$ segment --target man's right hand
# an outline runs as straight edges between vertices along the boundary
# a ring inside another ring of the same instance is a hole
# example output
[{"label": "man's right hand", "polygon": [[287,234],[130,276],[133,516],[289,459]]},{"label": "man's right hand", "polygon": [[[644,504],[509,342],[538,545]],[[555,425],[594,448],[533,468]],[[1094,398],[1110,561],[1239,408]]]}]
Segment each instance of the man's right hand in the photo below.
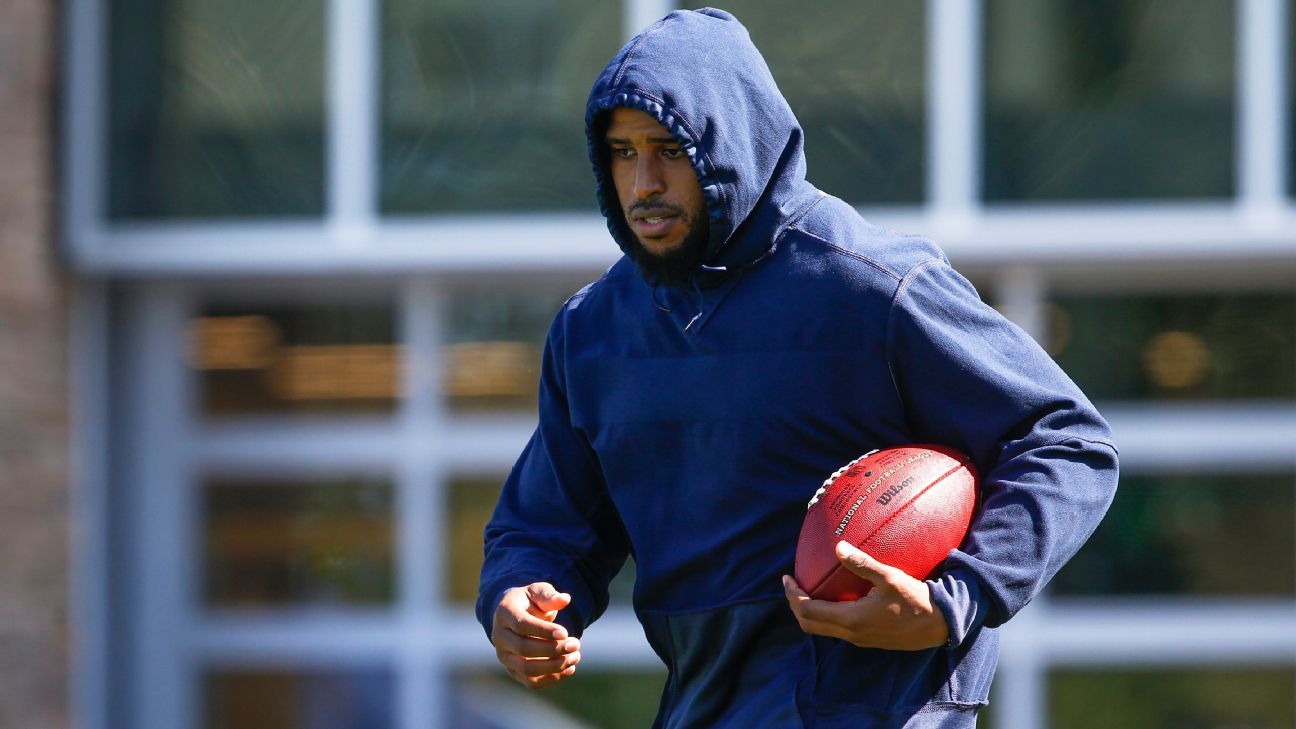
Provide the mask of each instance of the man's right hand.
[{"label": "man's right hand", "polygon": [[496,649],[498,659],[512,678],[527,688],[542,688],[574,674],[581,657],[579,639],[568,636],[566,628],[553,622],[559,610],[566,608],[572,599],[569,594],[559,592],[548,582],[537,582],[526,586],[511,588],[505,592],[494,614],[491,639]]}]

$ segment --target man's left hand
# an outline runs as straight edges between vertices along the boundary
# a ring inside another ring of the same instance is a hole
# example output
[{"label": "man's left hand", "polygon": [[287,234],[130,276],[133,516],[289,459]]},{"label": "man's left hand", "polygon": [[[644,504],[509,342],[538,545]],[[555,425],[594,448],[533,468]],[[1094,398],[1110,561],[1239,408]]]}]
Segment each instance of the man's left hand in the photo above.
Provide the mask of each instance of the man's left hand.
[{"label": "man's left hand", "polygon": [[874,585],[868,594],[856,601],[834,602],[813,599],[789,576],[783,576],[785,592],[791,608],[805,633],[839,638],[857,646],[893,650],[917,650],[941,646],[949,639],[948,626],[942,613],[932,605],[928,585],[897,568],[880,562],[843,540],[836,546],[836,553],[845,568]]}]

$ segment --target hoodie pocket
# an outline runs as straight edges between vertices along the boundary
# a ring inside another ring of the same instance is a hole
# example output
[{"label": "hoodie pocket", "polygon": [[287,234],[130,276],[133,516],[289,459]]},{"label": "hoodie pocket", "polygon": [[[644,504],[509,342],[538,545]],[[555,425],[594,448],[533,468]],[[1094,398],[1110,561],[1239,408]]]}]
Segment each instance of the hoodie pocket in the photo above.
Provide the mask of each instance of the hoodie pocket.
[{"label": "hoodie pocket", "polygon": [[698,729],[720,727],[776,727],[789,729],[803,727],[797,700],[798,685],[814,671],[809,642],[799,629],[783,597],[696,611],[668,613],[644,613],[640,616],[650,643],[666,663],[670,674],[654,729]]},{"label": "hoodie pocket", "polygon": [[924,727],[963,726],[975,721],[975,709],[987,703],[989,688],[997,660],[997,633],[985,629],[955,650],[893,651],[857,648],[841,641],[825,638],[815,638],[818,657],[813,703],[816,729],[842,729],[861,726],[861,722],[878,727]]},{"label": "hoodie pocket", "polygon": [[853,707],[884,712],[923,706],[933,701],[951,702],[950,666],[947,660],[948,652],[937,649],[918,651],[894,651],[858,648],[840,640],[816,637],[815,642],[819,657],[814,702],[817,707]]}]

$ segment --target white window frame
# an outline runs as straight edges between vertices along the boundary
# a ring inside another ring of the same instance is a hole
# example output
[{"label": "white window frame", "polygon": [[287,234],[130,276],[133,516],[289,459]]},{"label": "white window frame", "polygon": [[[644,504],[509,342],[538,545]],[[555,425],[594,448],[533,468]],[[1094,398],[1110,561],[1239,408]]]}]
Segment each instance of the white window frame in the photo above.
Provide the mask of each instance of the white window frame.
[{"label": "white window frame", "polygon": [[[412,393],[394,416],[360,428],[352,420],[198,423],[193,416],[191,384],[180,362],[183,324],[208,286],[232,278],[256,294],[274,277],[309,282],[363,274],[396,301],[407,351],[428,356],[438,349],[444,297],[457,277],[485,281],[521,276],[595,275],[616,257],[598,213],[384,216],[377,214],[377,0],[328,0],[327,213],[314,222],[111,222],[105,217],[106,103],[106,0],[67,0],[65,91],[64,253],[76,277],[72,343],[76,464],[73,590],[79,652],[73,687],[80,727],[108,727],[108,577],[119,559],[140,565],[137,696],[141,728],[187,729],[195,721],[197,665],[365,667],[379,661],[394,671],[397,729],[435,726],[456,669],[494,666],[494,655],[469,611],[446,604],[437,587],[444,559],[442,491],[451,473],[507,470],[530,432],[531,418],[453,417],[435,394],[435,356],[416,357]],[[1035,336],[1043,335],[1045,299],[1056,290],[1272,289],[1296,282],[1296,207],[1288,191],[1287,0],[1237,0],[1237,196],[1210,204],[983,205],[981,199],[981,0],[926,0],[927,136],[926,200],[920,206],[865,209],[871,219],[933,236],[963,269],[986,280],[1006,312]],[[206,468],[291,469],[316,456],[321,439],[329,444],[330,467],[390,470],[397,491],[401,598],[391,613],[247,616],[207,615],[193,605],[192,505],[200,473]],[[1046,725],[1046,672],[1064,666],[1296,665],[1296,598],[1195,604],[1180,600],[1116,600],[1099,605],[1051,599],[1045,594],[1007,626],[995,692],[996,722],[1007,729],[1038,729]],[[1296,408],[1289,403],[1185,406],[1117,405],[1106,408],[1121,445],[1127,474],[1170,466],[1296,469]],[[139,459],[131,475],[140,488],[140,518],[156,526],[133,555],[109,555],[107,489],[109,428],[107,282],[129,282],[124,314],[135,326],[124,377],[139,414],[131,423]],[[587,667],[641,668],[659,665],[628,610],[614,610],[589,631]],[[627,36],[670,9],[670,0],[624,0]]]}]

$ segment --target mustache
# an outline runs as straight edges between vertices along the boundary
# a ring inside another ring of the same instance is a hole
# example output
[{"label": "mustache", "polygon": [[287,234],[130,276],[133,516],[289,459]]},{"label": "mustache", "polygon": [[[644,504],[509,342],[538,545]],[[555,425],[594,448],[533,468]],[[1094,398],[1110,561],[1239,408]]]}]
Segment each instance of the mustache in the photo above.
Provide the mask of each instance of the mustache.
[{"label": "mustache", "polygon": [[634,219],[645,217],[654,217],[663,213],[670,213],[683,218],[687,217],[686,212],[682,207],[661,201],[657,199],[650,198],[645,200],[636,200],[626,211],[627,218]]}]

